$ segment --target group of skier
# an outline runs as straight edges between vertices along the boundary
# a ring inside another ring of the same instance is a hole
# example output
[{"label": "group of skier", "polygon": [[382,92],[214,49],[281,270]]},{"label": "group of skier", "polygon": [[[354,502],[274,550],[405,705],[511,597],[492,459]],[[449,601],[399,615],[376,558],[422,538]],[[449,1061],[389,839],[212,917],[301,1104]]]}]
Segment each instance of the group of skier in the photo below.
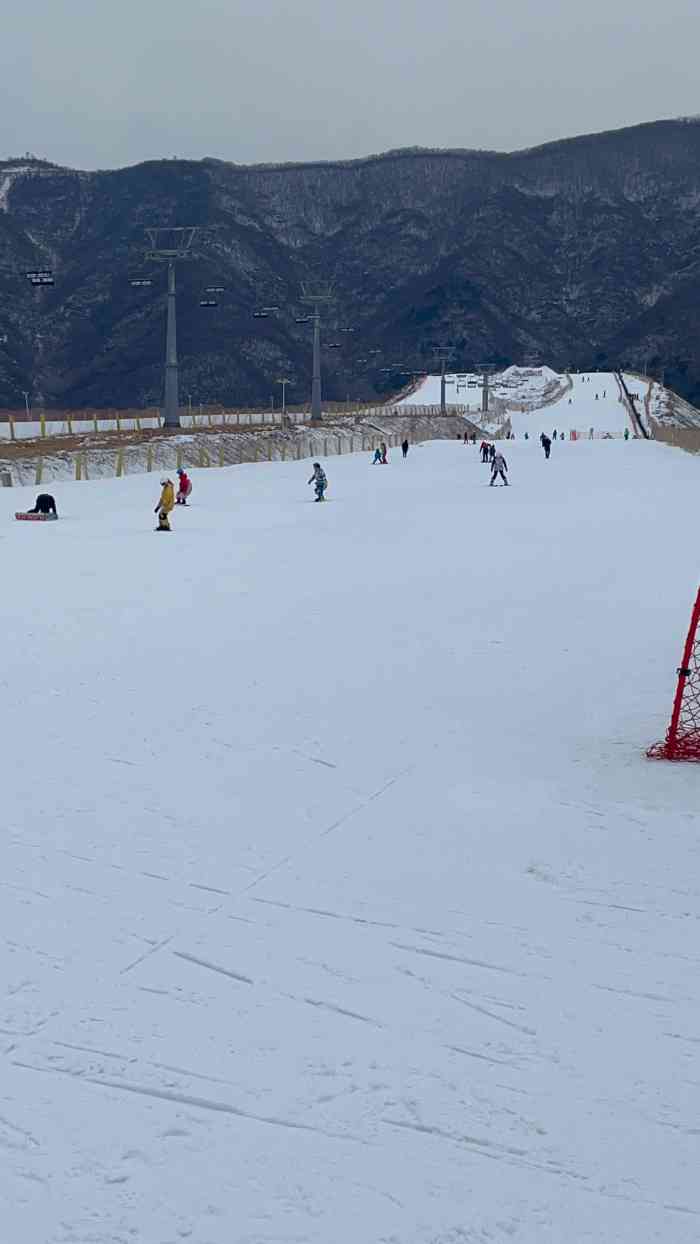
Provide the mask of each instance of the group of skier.
[{"label": "group of skier", "polygon": [[172,531],[169,517],[176,504],[187,505],[187,500],[193,490],[191,481],[183,468],[178,468],[177,472],[178,480],[178,491],[176,495],[173,482],[165,475],[161,480],[161,494],[154,511],[158,517],[157,531]]}]

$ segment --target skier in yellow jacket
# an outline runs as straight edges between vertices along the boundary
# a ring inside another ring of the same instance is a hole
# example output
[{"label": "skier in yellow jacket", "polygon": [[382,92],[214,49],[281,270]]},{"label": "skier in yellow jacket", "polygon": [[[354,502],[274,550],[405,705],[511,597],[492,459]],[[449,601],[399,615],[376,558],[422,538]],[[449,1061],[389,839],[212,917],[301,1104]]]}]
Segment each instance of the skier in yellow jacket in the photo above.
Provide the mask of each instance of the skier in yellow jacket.
[{"label": "skier in yellow jacket", "polygon": [[168,478],[164,477],[161,481],[161,485],[162,489],[160,498],[154,512],[158,514],[158,526],[156,530],[161,531],[171,531],[169,516],[175,505],[175,496],[173,482]]}]

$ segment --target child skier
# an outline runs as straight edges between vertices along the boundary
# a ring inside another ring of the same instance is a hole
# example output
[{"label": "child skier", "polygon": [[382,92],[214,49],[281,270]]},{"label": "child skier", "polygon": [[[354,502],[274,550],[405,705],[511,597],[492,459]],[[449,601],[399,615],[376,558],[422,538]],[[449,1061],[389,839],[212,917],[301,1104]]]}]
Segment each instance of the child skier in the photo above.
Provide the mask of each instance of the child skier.
[{"label": "child skier", "polygon": [[190,495],[192,490],[192,485],[191,481],[183,468],[178,468],[177,472],[178,476],[178,492],[175,499],[177,504],[186,505],[187,499]]},{"label": "child skier", "polygon": [[381,449],[377,447],[374,452],[373,462],[372,463],[373,465],[377,464],[381,464],[382,460]]},{"label": "child skier", "polygon": [[161,495],[154,512],[158,515],[158,526],[155,530],[162,531],[171,531],[169,519],[169,514],[173,510],[175,503],[174,487],[172,482],[169,478],[165,477],[161,479]]},{"label": "child skier", "polygon": [[315,501],[320,502],[325,500],[324,494],[327,487],[327,478],[320,464],[317,462],[313,464],[313,473],[311,478],[309,479],[308,484],[314,483],[316,492]]},{"label": "child skier", "polygon": [[492,472],[489,486],[493,486],[499,474],[504,485],[508,487],[507,472],[507,464],[503,454],[499,452],[495,454],[492,463]]}]

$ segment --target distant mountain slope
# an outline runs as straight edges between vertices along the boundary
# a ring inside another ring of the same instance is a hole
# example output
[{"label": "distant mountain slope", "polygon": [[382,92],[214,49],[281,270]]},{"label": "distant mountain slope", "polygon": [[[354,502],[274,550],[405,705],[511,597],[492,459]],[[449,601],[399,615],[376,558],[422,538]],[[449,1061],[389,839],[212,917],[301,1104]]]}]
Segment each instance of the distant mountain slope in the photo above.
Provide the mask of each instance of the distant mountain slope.
[{"label": "distant mountain slope", "polygon": [[[141,268],[145,224],[199,224],[198,257],[179,269],[179,320],[183,394],[195,401],[268,402],[280,375],[294,376],[293,400],[305,396],[309,383],[310,326],[297,323],[299,282],[312,275],[335,278],[337,299],[325,332],[328,396],[366,396],[401,386],[404,371],[431,363],[434,343],[454,343],[456,370],[488,360],[503,365],[535,358],[555,366],[665,368],[667,384],[700,403],[700,123],[693,120],[654,123],[514,153],[412,150],[338,163],[243,167],[212,160],[151,162],[117,171],[75,172],[28,159],[0,162],[0,338],[0,405],[21,405],[23,389],[50,405],[131,405],[159,400],[161,382],[164,272],[156,271],[151,289],[133,289],[128,276]],[[21,274],[36,266],[52,266],[57,277],[54,289],[33,291]],[[226,287],[218,308],[199,308],[201,291],[211,283]],[[254,319],[251,311],[262,304],[281,307],[266,319]]]}]

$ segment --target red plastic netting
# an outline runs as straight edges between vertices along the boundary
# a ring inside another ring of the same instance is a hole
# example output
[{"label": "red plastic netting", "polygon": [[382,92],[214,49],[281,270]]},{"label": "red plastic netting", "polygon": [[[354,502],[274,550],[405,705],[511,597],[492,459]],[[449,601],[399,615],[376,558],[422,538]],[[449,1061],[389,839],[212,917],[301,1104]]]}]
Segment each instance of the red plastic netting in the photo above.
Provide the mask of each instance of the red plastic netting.
[{"label": "red plastic netting", "polygon": [[681,666],[678,670],[678,680],[670,725],[664,741],[651,747],[647,752],[647,757],[671,760],[700,762],[700,590],[696,600],[684,649]]}]

